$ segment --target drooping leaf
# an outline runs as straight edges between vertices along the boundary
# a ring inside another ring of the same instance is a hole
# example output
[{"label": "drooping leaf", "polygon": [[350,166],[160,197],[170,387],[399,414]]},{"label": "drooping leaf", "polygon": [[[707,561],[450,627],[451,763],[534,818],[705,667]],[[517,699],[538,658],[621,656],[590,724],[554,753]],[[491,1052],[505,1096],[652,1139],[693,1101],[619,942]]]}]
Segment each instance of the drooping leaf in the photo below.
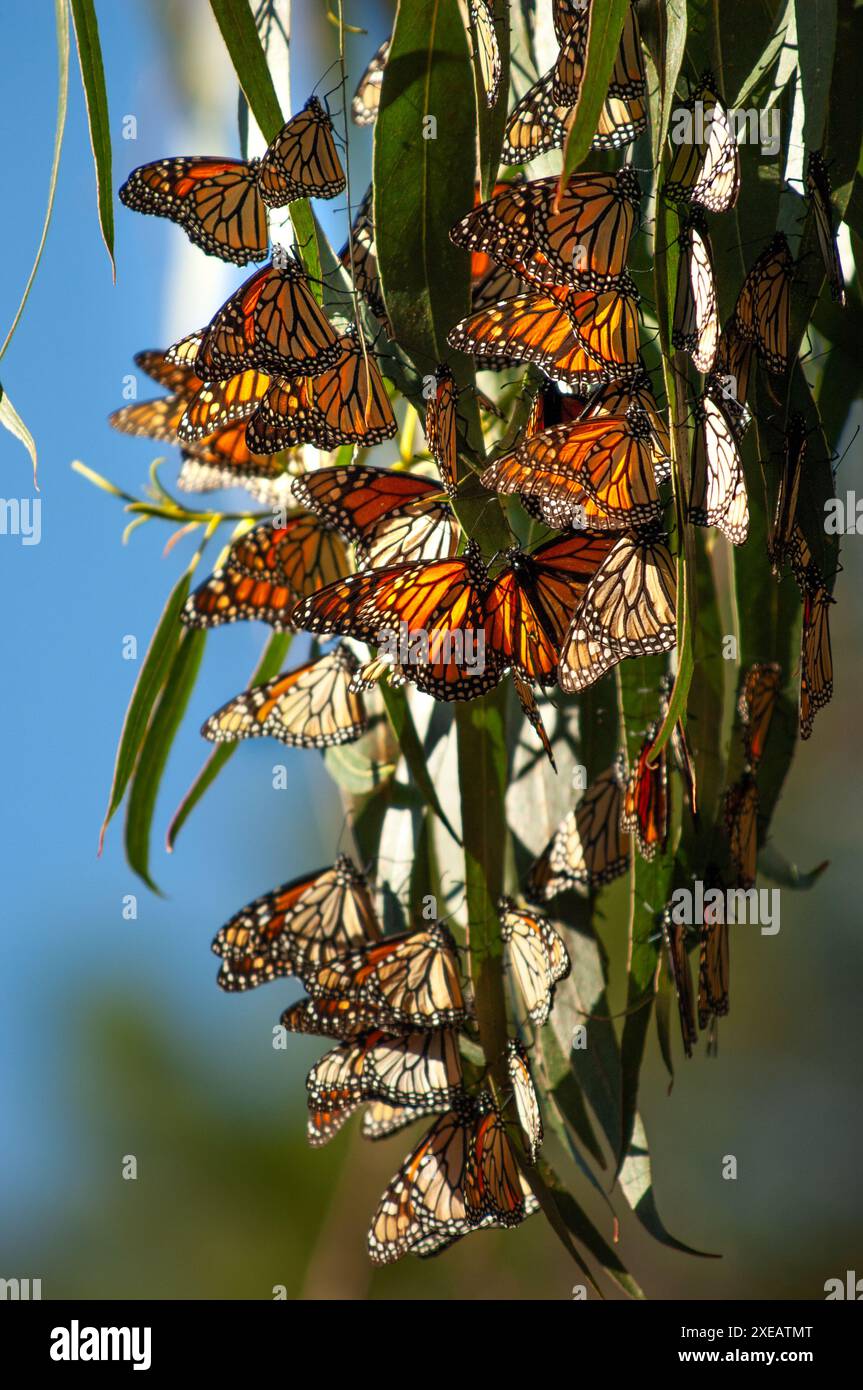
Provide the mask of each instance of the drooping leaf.
[{"label": "drooping leaf", "polygon": [[37,467],[37,452],[35,442],[31,433],[15,409],[0,382],[0,423],[15,437],[24,445],[30,455],[33,466],[34,484],[36,479]]},{"label": "drooping leaf", "polygon": [[93,0],[71,0],[71,5],[81,73],[87,109],[90,138],[95,163],[97,187],[97,205],[102,236],[111,262],[112,276],[116,279],[116,269],[114,261],[114,231],[112,153],[107,93],[97,17]]}]

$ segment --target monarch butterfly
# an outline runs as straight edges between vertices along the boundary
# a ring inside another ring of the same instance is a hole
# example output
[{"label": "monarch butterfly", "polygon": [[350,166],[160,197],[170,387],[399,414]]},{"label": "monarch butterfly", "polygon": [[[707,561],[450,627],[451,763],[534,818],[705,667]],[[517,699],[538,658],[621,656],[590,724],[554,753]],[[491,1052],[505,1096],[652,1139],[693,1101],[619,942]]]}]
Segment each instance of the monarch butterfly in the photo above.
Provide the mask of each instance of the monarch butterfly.
[{"label": "monarch butterfly", "polygon": [[597,641],[578,623],[573,622],[561,647],[558,671],[558,684],[565,693],[578,693],[599,681],[607,672],[624,659],[624,655],[610,646],[604,641]]},{"label": "monarch butterfly", "polygon": [[565,141],[567,124],[571,110],[571,105],[556,102],[553,95],[556,68],[552,68],[531,87],[516,105],[508,117],[501,154],[502,164],[509,165],[525,163],[538,155],[563,146]]},{"label": "monarch butterfly", "polygon": [[676,574],[671,554],[659,531],[655,527],[619,537],[588,585],[572,620],[573,630],[582,629],[594,640],[625,656],[634,656],[670,650],[676,643]]},{"label": "monarch butterfly", "polygon": [[539,1207],[521,1175],[500,1116],[490,1099],[481,1098],[476,1102],[467,1101],[440,1117],[430,1131],[418,1142],[384,1192],[367,1236],[371,1261],[378,1265],[390,1263],[409,1253],[425,1256],[436,1254],[474,1229],[492,1225],[514,1226]]},{"label": "monarch butterfly", "polygon": [[305,275],[295,260],[284,257],[278,265],[273,261],[256,271],[223,305],[205,330],[196,358],[196,368],[205,380],[224,379],[251,365],[277,376],[288,376],[321,372],[335,365],[344,352],[342,340],[312,295]]},{"label": "monarch butterfly", "polygon": [[169,218],[183,229],[191,242],[207,253],[241,266],[266,258],[269,241],[266,210],[259,185],[257,163],[216,157],[181,157],[161,160],[135,168],[118,192],[121,202],[134,211]]},{"label": "monarch butterfly", "polygon": [[289,1033],[329,1037],[342,1041],[355,1039],[361,1035],[386,1026],[377,1010],[365,1004],[343,998],[320,1000],[303,997],[283,1011],[280,1021],[282,1027]]},{"label": "monarch butterfly", "polygon": [[215,488],[243,486],[250,494],[274,505],[284,484],[285,460],[270,456],[264,457],[251,454],[246,444],[246,428],[243,421],[221,427],[211,436],[194,444],[181,444],[182,467],[177,477],[177,487],[184,491],[209,491]]},{"label": "monarch butterfly", "polygon": [[537,514],[555,530],[575,525],[585,530],[612,531],[660,519],[660,505],[654,477],[650,421],[640,406],[633,402],[625,416],[606,416],[553,427],[531,436],[513,452],[493,462],[480,477],[483,486],[500,493],[516,493],[532,502]]},{"label": "monarch butterfly", "polygon": [[380,1100],[394,1107],[407,1108],[413,1117],[448,1109],[464,1095],[462,1071],[457,1035],[451,1030],[419,1031],[398,1038],[378,1030],[343,1045],[328,1053],[313,1066],[306,1081],[310,1109],[342,1109],[362,1101]]},{"label": "monarch butterfly", "polygon": [[263,200],[270,208],[279,208],[297,199],[311,197],[331,199],[346,188],[346,179],[336,149],[330,117],[316,96],[311,96],[302,110],[288,120],[269,145],[258,168],[258,182]]},{"label": "monarch butterfly", "polygon": [[461,1026],[469,1017],[456,966],[455,943],[447,928],[440,921],[428,928],[389,937],[380,942],[356,948],[312,969],[304,969],[302,979],[314,1003],[335,1001],[353,1003],[374,1014],[379,1028],[395,1031]]},{"label": "monarch butterfly", "polygon": [[785,437],[785,454],[783,467],[780,476],[776,505],[768,545],[768,551],[773,573],[777,578],[793,551],[800,480],[807,447],[805,419],[798,411],[790,417]]},{"label": "monarch butterfly", "polygon": [[742,439],[751,422],[751,412],[746,404],[754,345],[741,335],[732,319],[723,330],[718,345],[716,363],[707,380],[707,392],[720,403],[728,424],[738,442]]},{"label": "monarch butterfly", "polygon": [[449,344],[460,351],[474,353],[485,359],[533,363],[549,375],[580,390],[610,379],[608,367],[590,356],[575,336],[567,308],[572,292],[548,286],[546,291],[518,295],[472,314],[455,326],[448,335]]},{"label": "monarch butterfly", "polygon": [[311,967],[363,943],[379,941],[381,933],[365,878],[345,855],[340,855],[333,866],[299,877],[254,900],[235,914],[217,934],[211,948],[224,961],[217,982],[227,991],[243,991],[280,976],[295,974],[301,961]]},{"label": "monarch butterfly", "polygon": [[813,210],[816,232],[830,287],[832,297],[844,307],[846,300],[844,277],[834,227],[830,180],[827,167],[820,152],[811,151],[808,158],[806,186]]},{"label": "monarch butterfly", "polygon": [[[711,1019],[727,1015],[729,1008],[729,939],[728,926],[719,907],[705,907],[700,934],[698,1013],[699,1028],[703,1030]],[[718,882],[710,872],[706,877],[711,884]]]},{"label": "monarch butterfly", "polygon": [[646,90],[646,74],[641,46],[639,25],[635,5],[632,4],[625,19],[621,40],[608,89],[610,96],[633,98],[643,95]]},{"label": "monarch butterfly", "polygon": [[[178,437],[185,442],[196,442],[214,433],[218,428],[238,420],[245,420],[257,410],[270,387],[270,377],[255,369],[248,369],[226,380],[202,383],[189,401],[177,431]],[[255,453],[268,454],[275,450],[256,448]]]},{"label": "monarch butterfly", "polygon": [[268,623],[277,630],[289,630],[292,624],[291,611],[299,598],[316,592],[348,570],[347,556],[340,538],[323,528],[316,517],[301,513],[287,519],[285,526],[259,525],[232,544],[224,564],[190,595],[181,614],[182,621],[189,627],[213,627],[225,623],[257,618]]},{"label": "monarch butterfly", "polygon": [[540,1109],[526,1051],[520,1041],[510,1038],[507,1044],[507,1073],[513,1089],[513,1096],[520,1127],[525,1140],[529,1162],[535,1165],[544,1136]]},{"label": "monarch butterfly", "polygon": [[670,907],[666,907],[662,917],[662,930],[668,958],[668,965],[677,1001],[683,1047],[687,1058],[691,1058],[693,1047],[697,1041],[692,978],[686,944],[687,926],[683,924],[674,922]]},{"label": "monarch butterfly", "polygon": [[494,0],[470,0],[470,16],[476,40],[476,56],[486,103],[489,108],[494,107],[497,101],[502,68],[501,59],[494,18]]},{"label": "monarch butterfly", "polygon": [[811,736],[815,714],[831,700],[833,692],[833,669],[829,622],[829,609],[833,600],[822,583],[805,589],[803,599],[803,617],[801,643],[799,725],[801,738],[805,740]]},{"label": "monarch butterfly", "polygon": [[391,39],[387,38],[376,51],[362,75],[351,102],[351,118],[356,125],[363,126],[374,124],[378,113],[384,72],[389,54]]},{"label": "monarch butterfly", "polygon": [[600,417],[626,415],[629,405],[636,404],[647,414],[650,428],[650,445],[655,479],[657,483],[666,480],[670,475],[670,439],[667,425],[659,411],[653,393],[649,376],[645,372],[626,381],[614,380],[602,386],[592,394],[582,409],[580,417],[585,420]]},{"label": "monarch butterfly", "polygon": [[556,984],[568,976],[571,966],[569,954],[561,937],[544,917],[517,907],[511,898],[503,897],[498,903],[505,968],[512,978],[529,1018],[539,1027],[547,1021],[552,1007]]},{"label": "monarch butterfly", "polygon": [[351,690],[360,693],[371,690],[385,679],[392,688],[403,687],[407,680],[403,666],[386,655],[375,657],[360,666],[350,683]]},{"label": "monarch butterfly", "polygon": [[617,149],[633,142],[647,129],[647,104],[642,94],[629,97],[614,93],[609,89],[598,120],[597,130],[591,145],[592,150]]},{"label": "monarch butterfly", "polygon": [[455,553],[458,541],[458,526],[449,505],[441,496],[439,483],[416,474],[375,468],[356,464],[318,469],[293,480],[293,496],[356,546],[358,568],[379,568],[400,562],[447,558]]},{"label": "monarch butterfly", "polygon": [[691,469],[692,481],[689,512],[689,519],[697,525],[718,527],[733,545],[742,545],[748,537],[749,521],[748,499],[742,463],[733,432],[722,409],[709,393],[704,393],[695,411],[695,429]]},{"label": "monarch butterfly", "polygon": [[571,176],[561,194],[557,177],[499,185],[492,199],[476,208],[450,230],[450,238],[455,244],[491,257],[526,281],[541,288],[550,285],[609,290],[617,284],[623,274],[641,195],[637,174],[629,168],[614,174],[578,174]]},{"label": "monarch butterfly", "polygon": [[559,52],[552,71],[551,94],[553,101],[562,107],[571,108],[577,101],[583,76],[589,21],[589,9],[587,5],[575,7],[566,0],[553,0],[552,9],[554,27],[559,46]]},{"label": "monarch butterfly", "polygon": [[667,843],[669,827],[669,781],[667,753],[664,747],[653,763],[649,761],[660,726],[656,724],[649,729],[625,788],[621,812],[621,830],[627,834],[634,834],[637,847],[643,859],[649,862],[660,852],[664,852]]},{"label": "monarch butterfly", "polygon": [[351,680],[360,664],[348,649],[340,645],[331,652],[302,666],[249,689],[230,701],[206,720],[201,731],[204,737],[216,744],[270,735],[288,746],[324,748],[355,741],[369,726],[362,698],[351,691]]},{"label": "monarch butterfly", "polygon": [[670,139],[676,148],[664,191],[667,198],[674,203],[695,203],[711,212],[725,212],[736,205],[740,186],[740,161],[736,138],[727,110],[717,92],[713,73],[705,71],[690,100],[673,112]]},{"label": "monarch butterfly", "polygon": [[754,772],[760,763],[770,724],[780,689],[781,667],[775,662],[753,664],[748,670],[743,681],[737,707],[743,730],[745,761],[748,768]]},{"label": "monarch butterfly", "polygon": [[372,189],[370,185],[360,204],[348,239],[339,254],[340,262],[350,275],[356,291],[365,302],[372,313],[384,327],[387,337],[392,337],[392,328],[387,315],[378,270],[372,216]]},{"label": "monarch butterfly", "polygon": [[734,322],[739,332],[754,344],[756,352],[772,373],[781,373],[787,370],[790,327],[790,292],[794,269],[794,263],[786,237],[781,231],[775,235],[768,246],[755,263],[746,278],[735,308]]},{"label": "monarch butterfly", "polygon": [[509,551],[505,568],[493,582],[484,602],[484,623],[487,646],[523,678],[546,686],[555,684],[560,643],[568,627],[572,612],[588,581],[611,548],[612,541],[604,537],[576,535],[548,541],[529,554],[516,547]]},{"label": "monarch butterfly", "polygon": [[689,353],[698,371],[706,374],[712,369],[716,356],[719,334],[717,299],[711,248],[705,221],[700,214],[694,213],[685,222],[680,233],[681,255],[679,263],[673,320],[672,342],[675,347]]},{"label": "monarch butterfly", "polygon": [[757,786],[752,771],[745,771],[740,779],[726,791],[724,806],[724,819],[729,842],[730,856],[735,870],[738,888],[749,889],[755,884],[757,869],[757,815],[759,802]]},{"label": "monarch butterfly", "polygon": [[575,292],[566,303],[566,309],[576,338],[587,353],[606,367],[608,377],[626,379],[640,376],[644,371],[639,352],[638,293],[628,276],[621,280],[619,288],[605,292]]},{"label": "monarch butterfly", "polygon": [[370,1141],[377,1141],[391,1136],[402,1129],[416,1122],[419,1117],[415,1111],[401,1106],[393,1106],[385,1102],[373,1101],[365,1106],[362,1122],[361,1133],[363,1138]]},{"label": "monarch butterfly", "polygon": [[629,864],[630,837],[621,829],[621,812],[625,781],[621,761],[618,759],[587,788],[576,807],[559,825],[548,845],[531,868],[528,879],[528,893],[532,901],[546,901],[570,888],[593,891],[623,873]]},{"label": "monarch butterfly", "polygon": [[426,408],[425,430],[429,447],[438,464],[446,493],[453,497],[457,490],[457,429],[456,410],[457,392],[452,371],[445,363],[436,368],[434,394],[428,397]]},{"label": "monarch butterfly", "polygon": [[398,426],[379,371],[373,357],[353,327],[340,338],[341,355],[333,366],[314,376],[271,382],[246,428],[247,444],[253,452],[270,454],[303,442],[312,442],[322,449],[330,450],[344,443],[356,443],[370,447],[393,435]]},{"label": "monarch butterfly", "polygon": [[520,673],[517,669],[512,668],[510,674],[523,714],[533,728],[554,771],[557,772],[557,767],[550,738],[549,738],[532,686]]},{"label": "monarch butterfly", "polygon": [[[416,687],[442,700],[467,700],[485,692],[498,683],[503,673],[492,651],[479,654],[477,634],[484,624],[483,602],[488,588],[488,574],[475,543],[470,542],[463,556],[432,562],[408,562],[362,572],[332,585],[295,609],[294,620],[300,628],[323,633],[335,632],[379,645],[385,636],[405,629],[412,644],[411,665],[405,672]],[[468,665],[466,647],[469,640],[477,642],[477,661]]]}]

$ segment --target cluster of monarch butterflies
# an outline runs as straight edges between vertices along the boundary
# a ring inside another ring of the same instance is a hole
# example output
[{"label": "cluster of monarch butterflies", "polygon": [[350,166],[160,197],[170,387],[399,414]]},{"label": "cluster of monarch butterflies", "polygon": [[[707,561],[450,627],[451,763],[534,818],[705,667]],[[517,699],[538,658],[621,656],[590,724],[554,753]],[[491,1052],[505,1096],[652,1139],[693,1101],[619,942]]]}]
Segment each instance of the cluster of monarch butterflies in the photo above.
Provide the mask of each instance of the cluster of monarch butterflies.
[{"label": "cluster of monarch butterflies", "polygon": [[[453,506],[464,478],[456,367],[439,362],[426,392],[425,434],[439,476],[352,461],[304,470],[303,448],[371,447],[396,434],[397,422],[378,364],[358,324],[333,324],[298,259],[277,249],[198,332],[134,359],[168,394],[118,409],[110,422],[123,432],[181,443],[181,487],[197,490],[236,484],[282,504],[283,515],[242,534],[184,605],[183,623],[204,628],[249,619],[347,641],[232,698],[207,719],[202,733],[214,743],[268,735],[292,746],[324,748],[359,738],[370,725],[364,696],[383,678],[452,702],[480,697],[510,674],[526,717],[555,763],[534,690],[581,693],[625,659],[672,651],[677,637],[675,562],[663,526],[670,469],[669,432],[641,354],[639,294],[626,266],[642,203],[640,182],[631,163],[614,172],[577,172],[568,179],[507,177],[450,230],[451,241],[471,255],[471,313],[449,331],[448,345],[487,371],[531,365],[547,379],[531,398],[524,430],[494,453],[479,479],[491,495],[514,498],[553,535],[490,558],[462,531]],[[368,1237],[374,1262],[437,1253],[475,1228],[516,1225],[538,1207],[503,1121],[511,1098],[531,1164],[543,1139],[539,1106],[523,1041],[511,1037],[504,1060],[511,1091],[494,1095],[464,1062],[458,1039],[474,1027],[454,941],[443,922],[384,938],[365,877],[342,856],[334,866],[277,889],[243,908],[216,936],[220,986],[236,992],[294,974],[308,993],[282,1015],[283,1028],[336,1040],[308,1077],[310,1141],[324,1144],[361,1105],[365,1136],[380,1139],[424,1116],[437,1117],[384,1193]],[[788,372],[793,256],[779,233],[751,266],[728,322],[720,326],[708,218],[735,206],[741,168],[734,131],[711,73],[705,73],[680,112],[700,121],[704,135],[675,147],[662,193],[681,213],[672,341],[705,379],[695,409],[687,521],[719,530],[735,546],[749,537],[749,507],[739,444],[751,420],[746,394],[755,362],[773,377]],[[242,266],[269,256],[267,211],[302,197],[335,198],[346,186],[328,112],[315,97],[280,131],[260,160],[166,159],[134,170],[119,194],[128,208],[172,219],[203,251]],[[618,757],[588,788],[529,870],[524,897],[541,905],[568,889],[591,893],[626,870],[634,845],[646,860],[664,851],[669,837],[669,754],[653,752],[667,706],[666,691],[631,769]],[[828,590],[795,515],[807,440],[805,419],[791,417],[768,555],[777,577],[790,567],[803,600],[799,727],[803,738],[832,692]],[[516,166],[563,144],[585,70],[592,4],[551,0],[558,54],[553,65],[514,107],[506,126],[501,162]],[[739,701],[745,768],[723,799],[731,866],[738,887],[754,884],[758,835],[758,770],[781,680],[774,662],[747,671]],[[499,906],[504,953],[525,1030],[545,1023],[570,959],[547,920],[503,898]],[[630,147],[647,127],[646,77],[635,5],[629,10],[593,144],[595,151]],[[370,188],[359,206],[340,261],[385,336],[393,336],[378,272]],[[728,1011],[728,925],[707,913],[699,929],[698,1026],[703,1029]],[[833,298],[845,302],[826,166],[812,153],[806,183]],[[477,68],[488,106],[499,100],[501,71],[493,3],[469,0]],[[685,932],[664,915],[663,926],[687,1055],[697,1035]],[[387,39],[364,72],[350,109],[360,126],[376,120],[389,56]],[[349,642],[375,647],[402,628],[426,641],[403,662],[376,654],[362,663]],[[696,815],[696,785],[683,729],[677,724],[671,743]],[[469,663],[456,638],[481,633],[483,660]]]},{"label": "cluster of monarch butterflies", "polygon": [[[475,1067],[463,1060],[459,1039],[474,1030],[470,991],[461,978],[457,947],[447,927],[439,921],[402,934],[383,936],[366,876],[343,854],[334,865],[281,886],[240,909],[216,935],[212,948],[221,960],[218,982],[228,992],[244,991],[283,977],[297,976],[308,992],[280,1016],[285,1033],[304,1033],[333,1039],[338,1045],[314,1064],[307,1078],[309,1142],[324,1145],[356,1110],[363,1107],[362,1134],[373,1141],[385,1138],[424,1117],[436,1116],[432,1126],[413,1148],[382,1196],[367,1238],[373,1262],[385,1265],[407,1253],[435,1255],[471,1231],[489,1226],[514,1227],[539,1206],[522,1172],[503,1117],[508,1106],[520,1127],[528,1164],[535,1164],[543,1137],[542,1118],[525,1045],[518,1037],[509,1038],[504,1059],[507,1085],[498,1102]],[[507,969],[523,1031],[543,1025],[550,1014],[556,983],[567,975],[571,964],[561,937],[545,919],[503,898],[498,906]]]}]

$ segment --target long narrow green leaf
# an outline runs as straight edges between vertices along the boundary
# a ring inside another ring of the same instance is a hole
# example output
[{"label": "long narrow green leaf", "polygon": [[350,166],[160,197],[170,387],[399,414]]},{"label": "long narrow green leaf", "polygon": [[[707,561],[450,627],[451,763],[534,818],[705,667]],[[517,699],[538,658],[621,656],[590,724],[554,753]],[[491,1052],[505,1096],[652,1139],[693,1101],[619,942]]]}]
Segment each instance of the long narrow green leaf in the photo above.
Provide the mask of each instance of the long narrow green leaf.
[{"label": "long narrow green leaf", "polygon": [[462,842],[444,812],[428,772],[422,746],[404,690],[392,687],[385,680],[379,687],[395,737],[412,777],[423,798],[458,844]]},{"label": "long narrow green leaf", "polygon": [[[474,159],[465,155],[476,147],[476,108],[473,75],[466,34],[457,0],[401,0],[397,12],[374,137],[374,220],[379,268],[384,296],[397,341],[412,358],[421,374],[429,373],[448,356],[446,333],[469,309],[470,257],[451,243],[448,228],[472,208],[474,195]],[[462,375],[469,368],[462,357]]]},{"label": "long narrow green leaf", "polygon": [[807,149],[820,149],[831,99],[831,80],[833,71],[837,26],[837,0],[796,0],[798,54],[805,108],[804,139]]},{"label": "long narrow green leaf", "polygon": [[155,704],[168,676],[181,636],[179,616],[190,589],[190,572],[185,572],[171,592],[149,646],[129,703],[120,736],[107,808],[100,832],[99,851],[101,855],[107,826],[120,805],[135,767]]},{"label": "long narrow green leaf", "polygon": [[170,670],[141,749],[130,791],[125,828],[125,846],[129,865],[155,893],[161,892],[149,872],[150,831],[159,788],[170,750],[189,701],[203,654],[207,634],[204,629],[185,630],[176,648]]},{"label": "long narrow green leaf", "polygon": [[97,187],[97,205],[102,236],[111,262],[112,276],[116,279],[116,269],[114,259],[114,231],[112,153],[107,93],[97,18],[93,0],[71,0],[71,4],[79,61],[87,108],[90,139],[95,163]]},{"label": "long narrow green leaf", "polygon": [[[637,1282],[628,1271],[614,1250],[601,1235],[587,1214],[572,1195],[565,1188],[544,1160],[539,1166],[542,1177],[553,1199],[559,1214],[568,1230],[590,1254],[606,1275],[631,1297],[642,1300],[645,1296]],[[531,1172],[528,1179],[535,1183],[535,1174]]]},{"label": "long narrow green leaf", "polygon": [[669,1233],[660,1217],[653,1188],[652,1170],[643,1123],[640,1116],[636,1116],[630,1146],[619,1176],[620,1187],[635,1216],[648,1232],[663,1245],[681,1252],[703,1258],[719,1258],[709,1252],[700,1251],[680,1241]]},{"label": "long narrow green leaf", "polygon": [[625,19],[630,7],[630,0],[606,0],[605,4],[591,6],[585,69],[576,104],[571,115],[563,155],[562,180],[580,167],[590,149],[598,124],[619,45]]},{"label": "long narrow green leaf", "polygon": [[29,453],[33,464],[34,482],[36,478],[37,466],[37,452],[35,442],[31,433],[18,414],[0,382],[0,423],[23,444]]},{"label": "long narrow green leaf", "polygon": [[[251,7],[247,0],[210,0],[211,7],[248,105],[265,139],[271,142],[285,122]],[[321,263],[315,223],[308,200],[300,199],[290,203],[290,216],[297,242],[298,252],[312,284],[318,302],[322,301]]]},{"label": "long narrow green leaf", "polygon": [[[166,850],[172,853],[178,835],[194,809],[236,751],[238,743],[224,743],[218,745],[209,756],[175,812],[166,835]],[[264,682],[276,675],[288,653],[294,633],[272,633],[260,660],[249,681],[250,686]]]}]

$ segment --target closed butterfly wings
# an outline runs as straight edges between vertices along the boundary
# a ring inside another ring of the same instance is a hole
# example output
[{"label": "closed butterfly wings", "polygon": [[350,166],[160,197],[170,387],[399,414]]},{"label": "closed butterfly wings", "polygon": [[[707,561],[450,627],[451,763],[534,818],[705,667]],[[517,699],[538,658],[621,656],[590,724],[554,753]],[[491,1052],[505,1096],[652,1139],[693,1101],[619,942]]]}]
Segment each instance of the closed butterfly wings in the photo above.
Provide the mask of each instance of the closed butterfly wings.
[{"label": "closed butterfly wings", "polygon": [[552,1008],[555,985],[569,974],[571,966],[569,955],[561,938],[548,921],[534,912],[518,909],[512,899],[504,897],[498,903],[505,963],[530,1020],[538,1026],[546,1022]]},{"label": "closed butterfly wings", "polygon": [[293,493],[297,501],[313,510],[326,523],[356,546],[358,568],[382,568],[395,563],[416,560],[435,560],[452,556],[457,548],[458,526],[437,482],[414,473],[374,468],[359,464],[319,469],[293,481]]},{"label": "closed butterfly wings", "polygon": [[258,180],[263,201],[271,208],[278,208],[298,199],[312,196],[327,199],[332,198],[345,189],[346,180],[335,145],[331,120],[318,99],[312,96],[301,111],[285,124],[268,147],[258,170]]},{"label": "closed butterfly wings", "polygon": [[331,652],[292,671],[286,672],[237,696],[208,718],[202,729],[203,736],[216,744],[254,737],[272,736],[288,746],[324,748],[355,741],[369,726],[363,701],[351,685],[360,663],[346,647],[340,645]]},{"label": "closed butterfly wings", "polygon": [[629,862],[630,838],[621,828],[621,813],[625,782],[621,767],[616,762],[592,782],[573,811],[562,821],[546,848],[531,868],[528,880],[528,892],[533,901],[545,902],[565,890],[594,891],[624,872]]}]

